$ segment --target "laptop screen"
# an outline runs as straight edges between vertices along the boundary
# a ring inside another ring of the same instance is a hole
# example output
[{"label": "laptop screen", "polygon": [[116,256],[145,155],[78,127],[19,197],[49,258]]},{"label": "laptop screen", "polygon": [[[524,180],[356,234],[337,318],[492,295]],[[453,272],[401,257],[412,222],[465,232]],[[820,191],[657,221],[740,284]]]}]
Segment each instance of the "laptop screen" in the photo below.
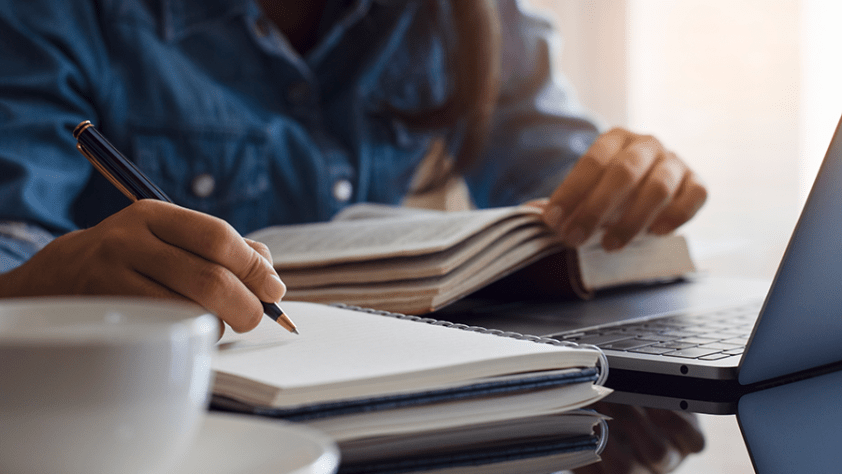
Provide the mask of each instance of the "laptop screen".
[{"label": "laptop screen", "polygon": [[760,322],[756,325],[740,367],[739,381],[744,385],[786,375],[842,360],[842,132],[838,126],[772,285],[760,315]]}]

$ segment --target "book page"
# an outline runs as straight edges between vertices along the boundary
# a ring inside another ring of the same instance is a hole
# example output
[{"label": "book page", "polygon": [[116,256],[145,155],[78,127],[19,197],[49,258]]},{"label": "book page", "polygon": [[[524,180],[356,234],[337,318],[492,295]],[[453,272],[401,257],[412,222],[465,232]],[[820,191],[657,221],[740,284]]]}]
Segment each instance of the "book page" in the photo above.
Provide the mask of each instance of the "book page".
[{"label": "book page", "polygon": [[341,210],[330,221],[341,221],[382,218],[406,218],[443,215],[445,211],[438,210],[407,207],[365,202],[351,205]]},{"label": "book page", "polygon": [[471,237],[449,249],[419,257],[393,257],[360,262],[353,262],[336,264],[325,267],[279,268],[283,280],[289,289],[300,289],[322,287],[346,284],[363,285],[373,283],[434,277],[441,277],[452,272],[470,260],[482,255],[494,257],[513,248],[523,241],[542,234],[548,234],[545,227],[524,216],[517,216],[501,222],[486,231]]},{"label": "book page", "polygon": [[436,277],[368,283],[363,282],[316,288],[289,287],[288,296],[293,299],[326,303],[345,303],[410,314],[422,314],[438,308],[462,296],[527,264],[549,252],[556,251],[556,241],[553,236],[538,228],[539,234],[513,234],[496,242],[447,275]]},{"label": "book page", "polygon": [[617,252],[606,252],[600,245],[598,240],[578,248],[579,266],[582,283],[586,289],[593,290],[631,283],[642,283],[654,281],[674,279],[695,272],[695,267],[690,255],[686,240],[683,236],[674,234],[663,236],[644,234],[633,239],[625,248]]},{"label": "book page", "polygon": [[553,370],[572,367],[594,366],[597,358],[596,351],[543,344],[309,303],[283,301],[284,310],[296,324],[301,335],[290,334],[269,318],[264,318],[256,330],[243,334],[235,334],[229,329],[220,342],[220,349],[213,363],[217,376],[213,392],[219,394],[219,382],[226,382],[225,393],[235,399],[250,399],[254,387],[277,388],[257,394],[257,398],[274,394],[273,398],[262,403],[298,404],[369,396],[375,393],[435,387],[442,384],[533,370]]},{"label": "book page", "polygon": [[444,250],[501,221],[516,215],[534,214],[536,220],[541,218],[537,212],[521,207],[500,208],[448,213],[430,213],[385,219],[356,219],[307,224],[271,227],[249,234],[248,238],[262,242],[268,246],[277,268],[290,268],[325,265],[340,262],[359,261],[396,256],[420,255]]}]

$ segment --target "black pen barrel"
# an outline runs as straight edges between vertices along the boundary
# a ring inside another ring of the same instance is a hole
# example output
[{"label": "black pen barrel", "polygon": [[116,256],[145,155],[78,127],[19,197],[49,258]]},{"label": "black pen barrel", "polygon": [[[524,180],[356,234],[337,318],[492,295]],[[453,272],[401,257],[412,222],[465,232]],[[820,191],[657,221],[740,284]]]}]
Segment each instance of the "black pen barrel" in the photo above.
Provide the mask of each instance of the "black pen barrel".
[{"label": "black pen barrel", "polygon": [[133,163],[120,152],[89,122],[83,122],[74,130],[73,134],[79,145],[92,156],[104,169],[125,186],[128,191],[138,199],[154,199],[169,202],[173,202],[164,192],[142,174]]}]

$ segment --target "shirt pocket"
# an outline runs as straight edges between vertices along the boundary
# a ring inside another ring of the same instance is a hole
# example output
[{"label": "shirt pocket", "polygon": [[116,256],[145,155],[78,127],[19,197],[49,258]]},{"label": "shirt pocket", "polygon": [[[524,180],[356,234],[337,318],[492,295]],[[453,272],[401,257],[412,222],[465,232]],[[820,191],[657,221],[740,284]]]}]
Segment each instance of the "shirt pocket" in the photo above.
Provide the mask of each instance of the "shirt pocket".
[{"label": "shirt pocket", "polygon": [[270,183],[268,157],[268,140],[265,132],[259,129],[248,129],[242,130],[209,126],[179,127],[160,127],[134,126],[132,132],[132,145],[135,162],[141,170],[179,205],[219,217],[227,221],[243,234],[268,225]]}]

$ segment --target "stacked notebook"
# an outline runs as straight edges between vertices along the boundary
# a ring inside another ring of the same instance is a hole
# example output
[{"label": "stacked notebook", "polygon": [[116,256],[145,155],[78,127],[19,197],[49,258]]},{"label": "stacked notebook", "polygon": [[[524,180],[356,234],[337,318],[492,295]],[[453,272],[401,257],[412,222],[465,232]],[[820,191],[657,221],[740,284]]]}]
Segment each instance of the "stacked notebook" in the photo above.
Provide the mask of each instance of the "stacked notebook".
[{"label": "stacked notebook", "polygon": [[604,355],[595,348],[409,316],[345,306],[330,306],[313,303],[283,302],[284,311],[294,320],[301,334],[292,335],[266,317],[254,332],[235,334],[229,329],[221,340],[214,366],[213,408],[302,422],[329,435],[338,443],[342,453],[342,472],[552,472],[596,462],[605,431],[595,428],[603,422],[600,415],[582,408],[604,397],[609,391],[600,385],[605,377]]}]

